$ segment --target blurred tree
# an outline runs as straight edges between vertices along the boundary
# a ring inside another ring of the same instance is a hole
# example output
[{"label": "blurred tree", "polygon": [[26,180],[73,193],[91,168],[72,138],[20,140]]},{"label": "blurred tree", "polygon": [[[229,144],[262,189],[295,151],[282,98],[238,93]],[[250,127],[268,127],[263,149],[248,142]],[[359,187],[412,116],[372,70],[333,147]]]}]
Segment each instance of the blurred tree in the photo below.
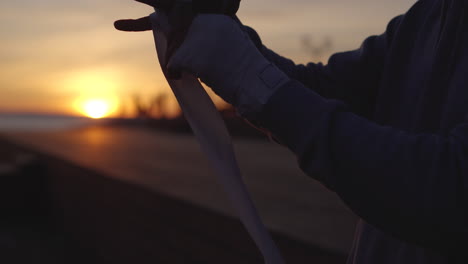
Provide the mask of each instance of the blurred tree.
[{"label": "blurred tree", "polygon": [[145,104],[143,102],[140,96],[136,94],[132,96],[132,101],[135,109],[135,113],[137,118],[145,118],[145,119],[150,117],[149,112],[148,106]]},{"label": "blurred tree", "polygon": [[155,96],[150,103],[149,108],[150,113],[152,117],[158,118],[162,118],[166,117],[166,113],[168,105],[168,95],[164,93],[162,93]]},{"label": "blurred tree", "polygon": [[321,60],[326,53],[332,50],[333,46],[333,41],[331,37],[327,36],[324,37],[323,41],[318,43],[314,43],[313,38],[311,35],[303,35],[301,39],[301,45],[304,51],[314,60]]},{"label": "blurred tree", "polygon": [[139,118],[150,119],[160,119],[167,118],[170,116],[179,116],[181,113],[180,107],[176,107],[178,108],[172,111],[176,113],[169,114],[171,103],[172,98],[166,93],[160,93],[148,99],[147,101],[143,100],[140,96],[136,94],[132,96],[132,103],[135,110],[135,117]]}]

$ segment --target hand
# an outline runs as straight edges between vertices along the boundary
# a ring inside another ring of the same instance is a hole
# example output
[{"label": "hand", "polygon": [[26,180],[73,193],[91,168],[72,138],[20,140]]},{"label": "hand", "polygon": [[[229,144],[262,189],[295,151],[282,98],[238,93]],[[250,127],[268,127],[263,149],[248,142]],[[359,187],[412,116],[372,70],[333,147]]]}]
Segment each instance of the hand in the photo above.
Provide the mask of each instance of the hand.
[{"label": "hand", "polygon": [[[243,27],[242,23],[235,16],[235,14],[239,8],[240,0],[206,0],[204,1],[198,1],[194,3],[199,5],[194,6],[195,10],[194,13],[214,13],[230,15],[234,17],[239,24]],[[152,25],[149,16],[138,19],[127,19],[119,20],[114,23],[115,28],[122,31],[135,32],[152,30]],[[136,1],[151,6],[157,10],[170,13],[173,13],[168,10],[173,10],[173,6],[174,0],[134,0]],[[254,30],[250,28],[245,29],[255,34],[257,39],[261,42],[258,36]]]},{"label": "hand", "polygon": [[[164,55],[164,61],[168,62],[170,58],[183,42],[185,38],[187,30],[190,26],[195,15],[192,5],[183,4],[186,2],[170,0],[136,0],[154,7],[158,11],[150,16],[145,17],[135,20],[129,19],[123,20],[119,20],[114,23],[115,27],[119,30],[126,31],[144,31],[156,29],[160,32],[162,31],[167,42],[167,49]],[[177,79],[181,78],[181,72],[171,71],[164,64],[165,75],[172,79]],[[199,8],[203,7],[203,1],[199,1],[200,6]],[[237,0],[224,0],[233,3]],[[207,0],[210,1],[220,2],[218,0]]]},{"label": "hand", "polygon": [[260,110],[277,88],[289,81],[288,77],[266,59],[261,54],[245,32],[241,29],[236,21],[230,17],[222,15],[216,15],[200,14],[193,20],[184,42],[171,58],[168,64],[168,68],[189,72],[198,77],[224,99],[238,108],[241,113],[254,113]]},{"label": "hand", "polygon": [[[225,15],[198,15],[193,21],[182,45],[170,58],[168,66],[172,71],[181,70],[194,74],[207,84],[221,97],[238,108],[240,112],[247,115],[259,112],[262,107],[277,88],[289,81],[288,77],[262,56],[243,29],[239,21]],[[152,21],[148,16],[135,20],[120,20],[115,23],[117,29],[125,31],[144,31],[153,29],[153,25],[167,24],[169,21]],[[154,6],[151,0],[140,0]],[[174,32],[162,30],[165,34],[170,35]],[[166,16],[156,16],[162,18]]]},{"label": "hand", "polygon": [[[152,25],[149,16],[146,16],[136,20],[132,19],[119,20],[114,23],[115,28],[122,31],[133,32],[147,31],[152,30]],[[263,45],[260,37],[255,30],[248,26],[243,25],[243,23],[236,17],[238,16],[233,16],[236,22],[238,23],[242,30],[246,32],[250,37],[250,38],[260,51]],[[135,0],[137,1],[151,6],[159,11],[166,10],[170,9],[169,4],[172,0],[165,1],[157,0]],[[224,0],[231,4],[227,5],[224,5],[228,13],[230,12],[234,13],[238,10],[240,1],[232,0]],[[220,0],[210,0],[212,1],[223,2]],[[219,6],[214,5],[214,7],[219,9]],[[202,4],[203,0],[199,3]]]},{"label": "hand", "polygon": [[[114,27],[119,30],[129,32],[136,32],[147,31],[152,30],[152,25],[149,16],[147,16],[134,20],[136,19],[127,19],[119,20],[114,22]],[[135,0],[135,1],[149,5],[155,8],[158,8],[158,1],[156,0]]]}]

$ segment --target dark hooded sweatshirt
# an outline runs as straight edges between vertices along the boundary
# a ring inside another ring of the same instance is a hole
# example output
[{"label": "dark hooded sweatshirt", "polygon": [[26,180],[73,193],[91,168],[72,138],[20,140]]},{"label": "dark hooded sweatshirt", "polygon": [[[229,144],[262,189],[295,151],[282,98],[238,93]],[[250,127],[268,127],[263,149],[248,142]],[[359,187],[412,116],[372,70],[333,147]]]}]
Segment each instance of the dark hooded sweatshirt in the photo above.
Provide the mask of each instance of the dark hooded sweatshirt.
[{"label": "dark hooded sweatshirt", "polygon": [[333,55],[326,66],[319,64],[297,65],[263,47],[263,54],[295,80],[277,90],[254,122],[271,131],[279,141],[290,148],[298,157],[301,168],[309,175],[319,180],[339,195],[348,206],[362,219],[357,229],[354,245],[350,254],[349,263],[370,264],[468,263],[468,23],[468,0],[419,0],[407,13],[392,20],[384,34],[368,38],[358,50]]}]

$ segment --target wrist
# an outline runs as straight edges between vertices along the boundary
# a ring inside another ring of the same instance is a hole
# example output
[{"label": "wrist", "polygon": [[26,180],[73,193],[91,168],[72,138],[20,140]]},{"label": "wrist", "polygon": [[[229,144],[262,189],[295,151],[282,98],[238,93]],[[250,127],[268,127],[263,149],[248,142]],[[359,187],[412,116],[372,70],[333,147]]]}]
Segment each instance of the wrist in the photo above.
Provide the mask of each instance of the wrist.
[{"label": "wrist", "polygon": [[253,117],[257,114],[260,113],[272,95],[281,87],[290,81],[289,77],[277,67],[262,56],[262,60],[256,60],[255,66],[253,66],[254,70],[248,70],[246,76],[242,80],[235,106],[236,106],[240,114],[245,117]]},{"label": "wrist", "polygon": [[252,28],[248,26],[242,25],[241,26],[244,32],[248,35],[250,39],[254,44],[257,48],[259,50],[261,50],[263,46],[262,40],[261,39],[257,32]]}]

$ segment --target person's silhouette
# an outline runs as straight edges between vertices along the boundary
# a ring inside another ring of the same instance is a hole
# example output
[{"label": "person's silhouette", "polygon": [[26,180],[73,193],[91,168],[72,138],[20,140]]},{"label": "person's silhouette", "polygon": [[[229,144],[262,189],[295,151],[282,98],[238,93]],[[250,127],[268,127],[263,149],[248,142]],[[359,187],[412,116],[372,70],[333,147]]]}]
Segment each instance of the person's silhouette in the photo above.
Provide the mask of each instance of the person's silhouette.
[{"label": "person's silhouette", "polygon": [[[412,263],[468,263],[468,127],[468,2],[463,0],[420,0],[405,14],[394,18],[382,35],[369,37],[358,50],[334,54],[326,65],[316,64],[298,65],[266,48],[253,30],[244,28],[231,18],[219,15],[198,15],[194,20],[180,49],[171,56],[170,67],[194,73],[217,93],[237,108],[243,116],[271,132],[278,140],[296,154],[303,171],[337,193],[352,210],[362,218],[356,233],[355,242],[350,254],[349,263]],[[137,20],[125,20],[115,23],[118,29],[129,31],[152,30],[152,25],[148,18]]]}]

